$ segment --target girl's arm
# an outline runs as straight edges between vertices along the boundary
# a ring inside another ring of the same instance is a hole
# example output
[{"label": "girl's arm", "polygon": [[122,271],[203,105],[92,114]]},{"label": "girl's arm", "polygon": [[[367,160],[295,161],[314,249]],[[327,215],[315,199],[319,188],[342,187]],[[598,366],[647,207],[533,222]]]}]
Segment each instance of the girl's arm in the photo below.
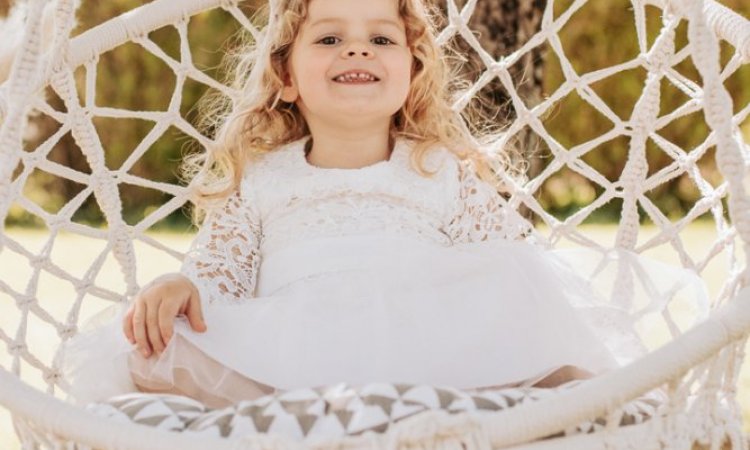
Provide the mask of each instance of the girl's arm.
[{"label": "girl's arm", "polygon": [[199,291],[201,303],[220,301],[242,301],[255,296],[257,273],[260,262],[259,244],[261,232],[260,223],[256,212],[243,201],[239,189],[227,198],[223,205],[211,210],[204,221],[183,262],[181,273],[192,281]]},{"label": "girl's arm", "polygon": [[446,231],[454,243],[464,243],[500,239],[521,239],[529,233],[531,226],[518,212],[508,205],[506,201],[496,189],[478,176],[470,160],[459,161],[459,184],[454,206]]}]

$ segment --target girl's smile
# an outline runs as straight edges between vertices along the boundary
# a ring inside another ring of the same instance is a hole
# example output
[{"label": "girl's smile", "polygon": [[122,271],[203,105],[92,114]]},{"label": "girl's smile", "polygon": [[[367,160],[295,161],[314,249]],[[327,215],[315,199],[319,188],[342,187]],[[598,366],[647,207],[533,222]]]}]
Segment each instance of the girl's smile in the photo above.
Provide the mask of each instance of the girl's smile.
[{"label": "girl's smile", "polygon": [[362,70],[351,70],[337,76],[332,80],[335,82],[349,84],[359,84],[374,83],[379,81],[379,78],[369,72]]},{"label": "girl's smile", "polygon": [[379,132],[387,128],[392,116],[403,106],[410,88],[412,55],[407,43],[404,25],[394,0],[359,2],[352,8],[352,0],[312,0],[309,5],[308,14],[293,45],[287,65],[288,75],[282,97],[284,101],[296,103],[309,126],[314,133],[320,125],[361,129],[365,126]]}]

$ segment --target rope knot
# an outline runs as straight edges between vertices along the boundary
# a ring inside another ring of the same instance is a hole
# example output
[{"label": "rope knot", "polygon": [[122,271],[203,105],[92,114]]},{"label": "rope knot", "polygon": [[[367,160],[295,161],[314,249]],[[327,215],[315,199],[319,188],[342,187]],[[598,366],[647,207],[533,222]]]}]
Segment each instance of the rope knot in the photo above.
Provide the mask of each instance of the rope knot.
[{"label": "rope knot", "polygon": [[238,3],[238,0],[221,0],[220,3],[220,7],[223,9],[227,10],[231,8],[236,7]]},{"label": "rope knot", "polygon": [[13,342],[8,347],[8,348],[10,355],[15,356],[20,356],[21,352],[22,354],[26,348],[27,348],[25,343]]},{"label": "rope knot", "polygon": [[44,380],[48,383],[53,383],[62,378],[62,374],[56,369],[54,369],[44,374]]},{"label": "rope knot", "polygon": [[43,268],[47,263],[49,261],[47,257],[43,255],[35,255],[34,257],[30,258],[29,262],[32,267],[37,268]]},{"label": "rope knot", "polygon": [[23,295],[21,296],[16,298],[16,305],[18,308],[23,310],[28,309],[29,306],[35,302],[35,298],[33,296],[29,295]]},{"label": "rope knot", "polygon": [[77,332],[77,326],[73,325],[66,325],[60,330],[59,335],[63,340],[66,340],[74,336]]},{"label": "rope knot", "polygon": [[78,283],[77,283],[75,287],[77,292],[82,293],[87,293],[91,287],[92,287],[93,283],[90,279],[85,279]]},{"label": "rope knot", "polygon": [[50,230],[57,230],[65,227],[67,220],[57,215],[54,215],[49,217],[47,221],[47,225]]}]

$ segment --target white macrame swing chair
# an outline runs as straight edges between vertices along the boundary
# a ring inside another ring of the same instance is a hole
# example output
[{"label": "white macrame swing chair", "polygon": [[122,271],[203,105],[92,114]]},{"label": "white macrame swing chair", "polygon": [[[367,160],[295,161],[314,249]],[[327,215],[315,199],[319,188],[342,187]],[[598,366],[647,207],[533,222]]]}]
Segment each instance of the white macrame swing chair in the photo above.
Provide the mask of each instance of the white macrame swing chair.
[{"label": "white macrame swing chair", "polygon": [[[730,267],[719,293],[711,301],[710,316],[683,331],[670,326],[671,340],[628,365],[552,395],[487,414],[450,414],[443,410],[426,411],[391,425],[386,432],[364,434],[310,444],[269,432],[249,434],[238,439],[179,433],[130,422],[114,421],[58,399],[55,394],[67,388],[58,357],[47,363],[29,350],[35,332],[27,325],[42,322],[54,328],[61,342],[76,334],[82,300],[91,297],[118,303],[138,292],[135,243],[144,243],[178,258],[183,254],[145,234],[150,227],[187,203],[187,187],[139,178],[127,171],[171,125],[205,145],[209,142],[180,115],[181,88],[189,78],[229,94],[229,89],[196,68],[191,59],[187,28],[192,16],[221,7],[257,38],[260,34],[239,8],[239,0],[155,0],[70,39],[76,9],[72,0],[57,0],[52,49],[42,53],[40,40],[41,14],[46,0],[30,0],[23,41],[7,82],[0,86],[0,199],[0,254],[21,256],[29,263],[32,275],[20,290],[0,273],[0,301],[16,302],[20,321],[0,329],[0,338],[8,350],[10,365],[0,367],[0,405],[9,410],[23,448],[180,449],[297,448],[508,448],[521,449],[582,448],[746,448],[736,390],[750,318],[749,270],[750,200],[743,184],[750,159],[750,149],[738,129],[750,112],[750,103],[733,113],[732,101],[722,82],[750,61],[750,22],[712,0],[632,0],[640,51],[638,58],[580,76],[565,57],[557,32],[586,1],[576,1],[556,18],[548,1],[540,30],[519,50],[496,61],[483,51],[466,24],[477,2],[470,0],[460,11],[452,0],[447,1],[449,23],[438,35],[442,43],[459,33],[481,56],[487,70],[455,105],[457,112],[487,83],[498,76],[512,98],[517,117],[508,132],[509,137],[528,125],[550,145],[554,158],[541,174],[514,189],[509,203],[515,207],[525,204],[545,221],[550,246],[564,238],[585,246],[599,246],[577,228],[598,207],[617,197],[624,200],[614,246],[640,253],[660,245],[674,246],[683,266],[702,272],[711,260],[724,255]],[[165,62],[176,74],[176,86],[167,111],[131,111],[94,104],[98,56],[131,40]],[[607,134],[571,148],[565,148],[546,132],[538,118],[573,90],[615,124]],[[556,92],[531,109],[525,108],[510,79],[508,69],[529,50],[548,41],[560,60],[565,80]],[[533,197],[545,179],[567,166],[604,188],[602,196],[564,221],[555,220]],[[105,167],[105,150],[93,124],[94,117],[137,118],[155,122],[155,126],[118,170]],[[589,88],[592,83],[631,68],[646,69],[648,76],[631,118],[624,122]],[[47,212],[23,195],[24,183],[36,168],[85,185],[84,189],[56,213]],[[643,193],[686,172],[696,182],[701,197],[684,218],[672,223]],[[60,232],[68,232],[90,242],[104,243],[104,250],[82,277],[49,255]],[[121,182],[167,192],[172,198],[134,226],[125,223],[118,188]],[[611,183],[580,158],[593,148],[620,135],[629,139],[629,157],[619,179]],[[707,139],[690,152],[660,138],[656,131],[674,120],[701,110],[711,131]],[[4,230],[10,206],[17,205],[44,221],[49,234],[40,252],[33,252]],[[660,386],[665,388],[669,398],[660,413],[639,424],[621,425],[624,404]],[[701,259],[687,253],[679,233],[697,217],[709,213],[718,236]],[[77,295],[73,308],[58,315],[39,294],[40,278],[54,276],[74,285]],[[36,148],[25,151],[22,140],[31,108],[47,113],[61,124],[60,130]],[[91,167],[91,174],[79,172],[45,158],[56,142],[70,131]],[[103,230],[71,221],[72,214],[93,194],[108,223]],[[179,60],[168,55],[147,37],[150,32],[172,24],[179,33],[181,53]],[[669,81],[690,99],[669,115],[659,117],[660,82]],[[121,269],[125,288],[120,293],[95,282],[106,258],[112,256]],[[664,169],[648,176],[645,148],[649,137],[675,160]],[[705,180],[695,162],[713,146],[723,180],[715,186]],[[649,49],[645,35],[645,7],[657,7],[663,12],[661,31]],[[606,417],[607,426],[592,432],[540,439],[597,417]],[[638,243],[639,204],[656,224],[657,233],[645,243]],[[701,75],[702,85],[683,76],[672,67],[689,57]],[[46,393],[31,387],[20,367],[40,371],[47,386]],[[55,111],[39,93],[49,85],[64,102],[66,111]],[[723,69],[719,65],[719,38],[731,45],[735,52]],[[687,20],[689,43],[676,52],[675,29]],[[82,65],[85,71],[85,100],[81,101],[73,73]],[[629,273],[622,272],[624,291]],[[728,200],[728,221],[722,200]],[[671,322],[667,309],[663,321]]]}]

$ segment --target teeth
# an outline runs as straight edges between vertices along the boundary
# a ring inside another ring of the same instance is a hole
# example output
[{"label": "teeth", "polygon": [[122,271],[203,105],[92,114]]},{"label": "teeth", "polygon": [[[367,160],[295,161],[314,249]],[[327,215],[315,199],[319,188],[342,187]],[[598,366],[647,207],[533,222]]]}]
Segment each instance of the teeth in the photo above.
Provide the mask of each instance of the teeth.
[{"label": "teeth", "polygon": [[339,76],[333,80],[341,82],[354,81],[375,81],[375,78],[371,75],[364,73],[349,73]]}]

